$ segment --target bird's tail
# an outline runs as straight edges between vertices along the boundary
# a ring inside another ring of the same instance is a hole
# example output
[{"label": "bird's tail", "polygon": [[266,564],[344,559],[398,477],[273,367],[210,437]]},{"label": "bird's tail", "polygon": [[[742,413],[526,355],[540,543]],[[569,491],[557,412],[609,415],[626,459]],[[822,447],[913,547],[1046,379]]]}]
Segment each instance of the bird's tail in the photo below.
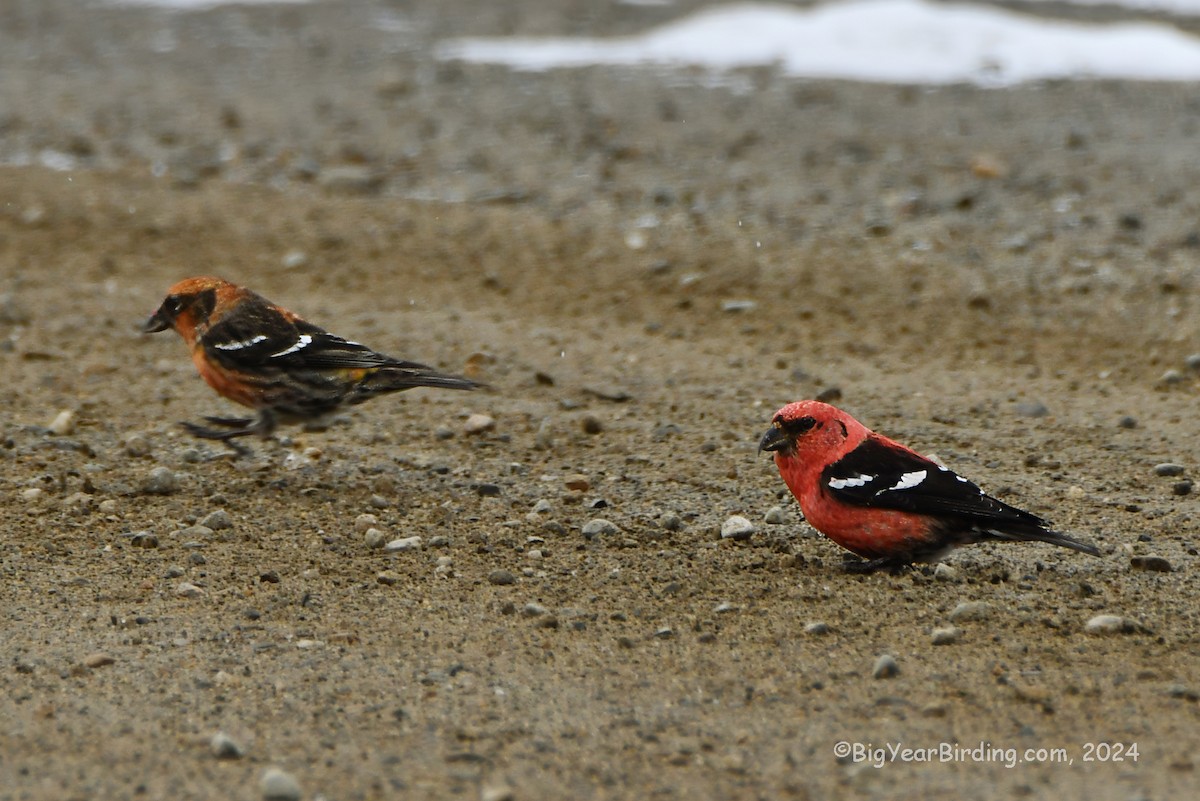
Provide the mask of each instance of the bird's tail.
[{"label": "bird's tail", "polygon": [[1016,530],[1010,529],[1005,531],[989,530],[988,534],[996,540],[1009,541],[1038,541],[1064,547],[1095,556],[1101,556],[1100,551],[1095,545],[1077,540],[1060,532],[1038,527],[1032,527]]},{"label": "bird's tail", "polygon": [[482,384],[462,376],[442,373],[424,365],[413,363],[405,363],[400,365],[388,365],[371,370],[357,385],[356,392],[362,395],[363,399],[374,395],[406,390],[419,387],[430,387],[463,390],[472,390],[480,388]]}]

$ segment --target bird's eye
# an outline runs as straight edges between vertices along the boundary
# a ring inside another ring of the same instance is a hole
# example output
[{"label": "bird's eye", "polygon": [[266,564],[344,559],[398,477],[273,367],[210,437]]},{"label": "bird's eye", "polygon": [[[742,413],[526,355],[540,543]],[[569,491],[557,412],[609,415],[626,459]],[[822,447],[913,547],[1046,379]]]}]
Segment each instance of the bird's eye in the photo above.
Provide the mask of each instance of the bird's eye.
[{"label": "bird's eye", "polygon": [[168,314],[172,316],[172,317],[178,315],[182,310],[184,306],[183,300],[178,296],[172,295],[166,299],[163,305]]},{"label": "bird's eye", "polygon": [[808,416],[804,416],[791,422],[788,426],[795,435],[800,435],[805,433],[812,429],[816,424],[815,418]]}]

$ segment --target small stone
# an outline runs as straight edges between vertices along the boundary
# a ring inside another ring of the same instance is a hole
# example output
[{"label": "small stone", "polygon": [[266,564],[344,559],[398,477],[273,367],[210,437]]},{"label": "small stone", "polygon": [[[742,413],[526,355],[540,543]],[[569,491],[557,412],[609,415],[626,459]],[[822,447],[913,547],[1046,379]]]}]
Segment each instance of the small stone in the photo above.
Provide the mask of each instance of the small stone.
[{"label": "small stone", "polygon": [[269,767],[263,773],[260,780],[260,788],[263,801],[299,801],[302,797],[302,792],[296,779],[289,773],[275,767]]},{"label": "small stone", "polygon": [[73,433],[75,426],[75,415],[73,411],[69,410],[62,410],[57,415],[49,424],[47,427],[52,434],[59,436],[65,436]]},{"label": "small stone", "polygon": [[1049,408],[1044,404],[1039,401],[1023,401],[1017,403],[1015,407],[1016,413],[1021,416],[1038,418],[1048,416],[1050,412]]},{"label": "small stone", "polygon": [[533,513],[543,514],[548,513],[553,510],[550,502],[544,499],[539,499],[534,505],[532,509]]},{"label": "small stone", "polygon": [[480,801],[515,801],[516,797],[514,790],[506,785],[485,785],[480,791]]},{"label": "small stone", "polygon": [[588,414],[581,418],[581,427],[584,433],[593,436],[602,433],[603,429],[603,424],[599,418],[592,414]]},{"label": "small stone", "polygon": [[363,535],[363,540],[367,547],[373,549],[383,548],[387,541],[388,534],[380,529],[376,528],[368,528]]},{"label": "small stone", "polygon": [[932,631],[931,639],[933,645],[944,645],[957,643],[961,636],[961,630],[956,627],[949,627],[937,628]]},{"label": "small stone", "polygon": [[830,628],[828,624],[822,621],[818,621],[807,624],[804,628],[804,632],[809,635],[818,636],[827,634],[830,632]]},{"label": "small stone", "polygon": [[401,538],[390,541],[384,546],[384,550],[390,553],[420,550],[422,543],[422,537],[418,535],[405,538]]},{"label": "small stone", "polygon": [[548,610],[543,606],[533,602],[525,604],[521,611],[522,615],[528,617],[537,617],[547,614]]},{"label": "small stone", "polygon": [[1172,493],[1177,496],[1185,496],[1190,494],[1194,487],[1193,481],[1189,479],[1184,479],[1173,483],[1172,488]]},{"label": "small stone", "polygon": [[721,526],[720,535],[722,539],[731,539],[737,541],[742,541],[749,540],[755,531],[755,527],[746,517],[735,515],[727,518]]},{"label": "small stone", "polygon": [[511,571],[503,569],[496,569],[489,572],[487,579],[490,584],[502,586],[511,585],[516,582],[516,577]]},{"label": "small stone", "polygon": [[498,497],[501,493],[501,487],[494,483],[488,483],[480,483],[475,486],[475,490],[478,495],[482,497]]},{"label": "small stone", "polygon": [[1119,419],[1117,425],[1123,429],[1135,429],[1138,425],[1137,419],[1126,414]]},{"label": "small stone", "polygon": [[872,674],[875,679],[883,679],[895,677],[899,674],[900,670],[895,658],[889,654],[882,654],[876,660],[872,670]]},{"label": "small stone", "polygon": [[219,759],[231,760],[240,759],[244,754],[242,747],[230,736],[226,732],[219,731],[213,735],[210,741],[210,749],[215,757]]},{"label": "small stone", "polygon": [[141,489],[144,494],[159,495],[168,495],[174,493],[178,488],[178,479],[174,472],[164,466],[159,466],[150,470],[142,482]]},{"label": "small stone", "polygon": [[1177,477],[1183,475],[1186,469],[1184,465],[1166,462],[1155,465],[1153,469],[1156,475],[1162,477]]},{"label": "small stone", "polygon": [[616,525],[606,519],[598,518],[590,521],[583,526],[582,531],[585,538],[589,539],[593,539],[599,536],[608,536],[617,534],[620,530]]},{"label": "small stone", "polygon": [[715,607],[713,611],[718,614],[727,613],[736,611],[738,607],[734,604],[730,602],[722,602]]},{"label": "small stone", "polygon": [[190,582],[181,582],[175,588],[175,594],[180,597],[187,598],[197,598],[205,595],[205,591],[200,587]]},{"label": "small stone", "polygon": [[367,530],[378,526],[378,519],[376,515],[368,513],[362,513],[355,518],[354,527],[355,531],[359,533],[365,533]]},{"label": "small stone", "polygon": [[1188,368],[1193,371],[1200,372],[1200,353],[1194,353],[1185,358],[1185,363]]},{"label": "small stone", "polygon": [[401,581],[401,577],[393,571],[383,571],[376,574],[376,583],[388,586],[393,586]]},{"label": "small stone", "polygon": [[588,490],[591,486],[589,479],[585,476],[581,474],[574,474],[566,477],[564,481],[564,486],[571,491],[584,492]]},{"label": "small stone", "polygon": [[752,300],[734,299],[722,301],[721,307],[722,311],[728,313],[746,312],[756,310],[758,303]]},{"label": "small stone", "polygon": [[475,413],[468,416],[463,426],[464,432],[470,435],[480,434],[494,429],[496,424],[494,418],[488,415],[479,413]]},{"label": "small stone", "polygon": [[764,516],[764,521],[768,524],[777,525],[785,523],[786,519],[786,514],[783,507],[777,505],[768,509]]},{"label": "small stone", "polygon": [[215,531],[230,529],[234,526],[231,516],[223,509],[219,509],[210,513],[200,520],[199,524]]},{"label": "small stone", "polygon": [[950,613],[949,617],[951,621],[959,622],[968,621],[979,621],[988,619],[992,613],[992,606],[988,602],[982,601],[966,601],[958,604]]},{"label": "small stone", "polygon": [[684,525],[682,518],[677,514],[673,512],[668,512],[663,515],[661,519],[661,524],[664,530],[674,532],[682,531]]},{"label": "small stone", "polygon": [[89,655],[83,659],[83,664],[87,667],[93,669],[109,665],[114,664],[116,660],[112,656],[102,652],[98,652]]},{"label": "small stone", "polygon": [[156,535],[150,532],[138,532],[131,537],[130,542],[134,547],[149,549],[154,549],[159,547],[159,541]]},{"label": "small stone", "polygon": [[1165,385],[1170,386],[1181,384],[1185,379],[1184,374],[1178,370],[1173,368],[1165,371],[1160,378],[1160,382]]},{"label": "small stone", "polygon": [[378,494],[373,494],[369,499],[369,504],[372,508],[381,509],[386,509],[391,506],[391,502],[386,498]]},{"label": "small stone", "polygon": [[669,626],[663,626],[656,630],[653,635],[656,639],[669,639],[674,637],[674,630]]},{"label": "small stone", "polygon": [[1144,631],[1145,627],[1133,620],[1112,614],[1102,614],[1093,617],[1086,622],[1084,629],[1086,633],[1100,635],[1125,634]]},{"label": "small stone", "polygon": [[1170,697],[1183,699],[1188,701],[1195,702],[1200,701],[1200,692],[1184,684],[1172,684],[1167,689],[1167,693]]},{"label": "small stone", "polygon": [[1145,556],[1135,556],[1130,559],[1132,569],[1153,572],[1172,572],[1173,568],[1172,564],[1165,558],[1154,555],[1149,555]]},{"label": "small stone", "polygon": [[937,563],[934,569],[934,576],[935,580],[953,583],[959,581],[960,577],[957,570],[951,566],[944,563]]},{"label": "small stone", "polygon": [[119,511],[119,502],[115,499],[106,499],[100,502],[97,509],[104,514],[113,514]]},{"label": "small stone", "polygon": [[21,495],[22,499],[28,502],[33,502],[39,500],[43,496],[44,492],[41,488],[35,487],[31,487],[21,491]]}]

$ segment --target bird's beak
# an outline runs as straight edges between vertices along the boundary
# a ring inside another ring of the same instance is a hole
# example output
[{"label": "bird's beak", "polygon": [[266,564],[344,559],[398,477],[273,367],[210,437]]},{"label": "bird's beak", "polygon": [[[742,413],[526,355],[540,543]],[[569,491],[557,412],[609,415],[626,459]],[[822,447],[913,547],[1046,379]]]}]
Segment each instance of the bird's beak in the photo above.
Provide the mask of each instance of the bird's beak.
[{"label": "bird's beak", "polygon": [[784,450],[788,444],[788,438],[783,429],[777,426],[773,426],[772,428],[768,429],[761,439],[759,446],[759,452],[768,451],[770,452]]},{"label": "bird's beak", "polygon": [[161,307],[158,311],[142,324],[141,329],[142,333],[153,333],[163,331],[171,327],[171,323],[164,313]]}]

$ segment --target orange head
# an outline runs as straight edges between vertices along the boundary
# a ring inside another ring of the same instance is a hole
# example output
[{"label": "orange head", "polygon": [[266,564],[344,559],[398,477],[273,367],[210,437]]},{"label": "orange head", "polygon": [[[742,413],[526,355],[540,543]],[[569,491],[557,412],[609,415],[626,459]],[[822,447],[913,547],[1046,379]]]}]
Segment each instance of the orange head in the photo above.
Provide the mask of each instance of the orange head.
[{"label": "orange head", "polygon": [[781,408],[774,416],[771,427],[760,440],[760,451],[774,451],[777,464],[783,460],[796,460],[819,469],[848,453],[868,437],[871,432],[849,414],[833,406],[818,401],[806,400],[791,403]]},{"label": "orange head", "polygon": [[185,279],[172,286],[159,308],[142,326],[142,331],[148,333],[162,331],[172,327],[191,345],[208,327],[210,317],[219,305],[224,306],[234,297],[244,290],[223,279],[209,276],[202,276]]}]

